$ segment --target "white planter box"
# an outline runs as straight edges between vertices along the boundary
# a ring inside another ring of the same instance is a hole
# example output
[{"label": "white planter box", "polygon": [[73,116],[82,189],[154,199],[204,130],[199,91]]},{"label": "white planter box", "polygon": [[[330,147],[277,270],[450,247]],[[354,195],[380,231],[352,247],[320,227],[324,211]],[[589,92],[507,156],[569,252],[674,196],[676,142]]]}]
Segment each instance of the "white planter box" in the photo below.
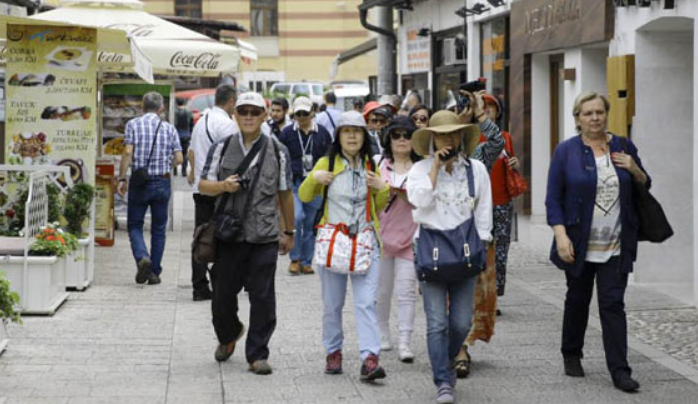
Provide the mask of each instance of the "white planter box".
[{"label": "white planter box", "polygon": [[68,295],[65,290],[66,285],[65,258],[32,256],[28,257],[26,272],[24,266],[24,256],[6,256],[0,259],[0,265],[10,281],[10,288],[19,294],[20,298],[18,311],[27,314],[53,314],[63,302],[67,299]]},{"label": "white planter box", "polygon": [[2,319],[0,319],[0,356],[6,348],[7,345],[9,341],[9,337],[7,333],[6,328],[5,321]]},{"label": "white planter box", "polygon": [[90,239],[88,236],[87,238],[78,240],[80,245],[80,248],[66,257],[66,287],[80,291],[84,290],[92,283],[93,277],[89,269],[89,245]]}]

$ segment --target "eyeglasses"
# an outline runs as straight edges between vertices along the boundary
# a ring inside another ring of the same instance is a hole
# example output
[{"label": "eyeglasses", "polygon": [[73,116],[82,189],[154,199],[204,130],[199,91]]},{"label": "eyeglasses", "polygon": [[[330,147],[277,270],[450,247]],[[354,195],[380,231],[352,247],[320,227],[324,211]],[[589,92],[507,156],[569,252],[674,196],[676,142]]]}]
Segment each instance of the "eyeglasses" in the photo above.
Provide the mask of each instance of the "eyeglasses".
[{"label": "eyeglasses", "polygon": [[383,125],[387,124],[387,121],[382,119],[378,119],[372,118],[374,119],[370,119],[370,123],[374,125]]},{"label": "eyeglasses", "polygon": [[306,111],[298,111],[294,113],[295,116],[302,117],[306,117],[310,115],[310,112]]},{"label": "eyeglasses", "polygon": [[400,138],[404,138],[406,140],[411,140],[412,136],[412,134],[408,132],[391,132],[390,136],[392,140],[396,141],[400,139]]},{"label": "eyeglasses", "polygon": [[257,117],[263,114],[264,110],[259,108],[238,108],[237,110],[236,108],[236,113],[241,116],[248,116]]},{"label": "eyeglasses", "polygon": [[414,123],[427,123],[429,118],[427,116],[423,115],[415,115],[411,118]]}]

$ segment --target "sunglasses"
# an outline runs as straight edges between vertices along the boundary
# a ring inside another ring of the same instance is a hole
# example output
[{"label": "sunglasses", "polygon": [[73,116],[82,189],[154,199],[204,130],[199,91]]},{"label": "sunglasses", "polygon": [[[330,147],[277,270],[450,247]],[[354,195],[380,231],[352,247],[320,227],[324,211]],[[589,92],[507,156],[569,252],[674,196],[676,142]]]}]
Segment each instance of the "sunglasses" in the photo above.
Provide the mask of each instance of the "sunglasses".
[{"label": "sunglasses", "polygon": [[404,138],[406,140],[411,140],[412,136],[412,134],[408,132],[391,132],[390,136],[392,140],[396,141],[400,139],[400,138]]},{"label": "sunglasses", "polygon": [[237,110],[236,108],[236,113],[241,116],[248,116],[257,117],[263,114],[265,110],[258,108],[238,108]]},{"label": "sunglasses", "polygon": [[427,116],[421,115],[415,115],[412,117],[412,121],[415,123],[427,123],[429,118]]},{"label": "sunglasses", "polygon": [[378,125],[383,125],[387,124],[387,120],[379,119],[371,119],[370,122],[371,124]]},{"label": "sunglasses", "polygon": [[298,111],[297,113],[296,111],[294,115],[300,117],[306,117],[310,115],[311,114],[307,111]]}]

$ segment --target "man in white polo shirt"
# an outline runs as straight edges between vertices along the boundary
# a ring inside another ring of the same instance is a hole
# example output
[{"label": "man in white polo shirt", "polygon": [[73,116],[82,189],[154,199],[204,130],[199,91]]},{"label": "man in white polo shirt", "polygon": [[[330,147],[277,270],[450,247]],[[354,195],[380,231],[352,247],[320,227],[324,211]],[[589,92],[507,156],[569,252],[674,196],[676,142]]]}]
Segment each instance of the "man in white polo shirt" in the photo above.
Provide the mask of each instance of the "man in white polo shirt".
[{"label": "man in white polo shirt", "polygon": [[[233,85],[225,84],[218,86],[215,96],[215,106],[207,111],[198,121],[193,130],[188,155],[190,167],[188,178],[189,184],[193,186],[193,196],[195,204],[195,226],[205,223],[210,219],[214,211],[215,197],[199,194],[198,186],[210,146],[235,133],[239,133],[239,127],[232,118],[238,93]],[[192,257],[192,269],[193,301],[211,300],[212,294],[207,277],[208,265],[195,262]]]}]

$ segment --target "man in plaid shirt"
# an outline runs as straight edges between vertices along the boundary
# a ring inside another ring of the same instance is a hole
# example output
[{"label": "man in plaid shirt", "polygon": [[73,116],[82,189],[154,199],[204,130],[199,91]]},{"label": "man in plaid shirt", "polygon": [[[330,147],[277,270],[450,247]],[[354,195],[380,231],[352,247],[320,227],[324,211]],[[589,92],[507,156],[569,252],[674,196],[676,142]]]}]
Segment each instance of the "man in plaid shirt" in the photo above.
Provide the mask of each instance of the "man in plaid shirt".
[{"label": "man in plaid shirt", "polygon": [[[166,228],[168,217],[168,205],[171,192],[170,176],[174,165],[180,165],[184,160],[177,130],[170,124],[162,120],[159,116],[164,110],[163,96],[155,92],[149,92],[143,96],[143,116],[130,120],[126,126],[124,141],[125,147],[121,161],[119,179],[118,193],[123,196],[128,189],[127,227],[133,255],[137,264],[136,283],[154,285],[160,283],[161,265],[166,239]],[[137,186],[127,180],[126,174],[131,163],[134,171],[142,167],[147,167],[148,179],[145,185]],[[149,207],[151,212],[151,254],[149,254],[144,241],[143,232],[144,217]]]}]

